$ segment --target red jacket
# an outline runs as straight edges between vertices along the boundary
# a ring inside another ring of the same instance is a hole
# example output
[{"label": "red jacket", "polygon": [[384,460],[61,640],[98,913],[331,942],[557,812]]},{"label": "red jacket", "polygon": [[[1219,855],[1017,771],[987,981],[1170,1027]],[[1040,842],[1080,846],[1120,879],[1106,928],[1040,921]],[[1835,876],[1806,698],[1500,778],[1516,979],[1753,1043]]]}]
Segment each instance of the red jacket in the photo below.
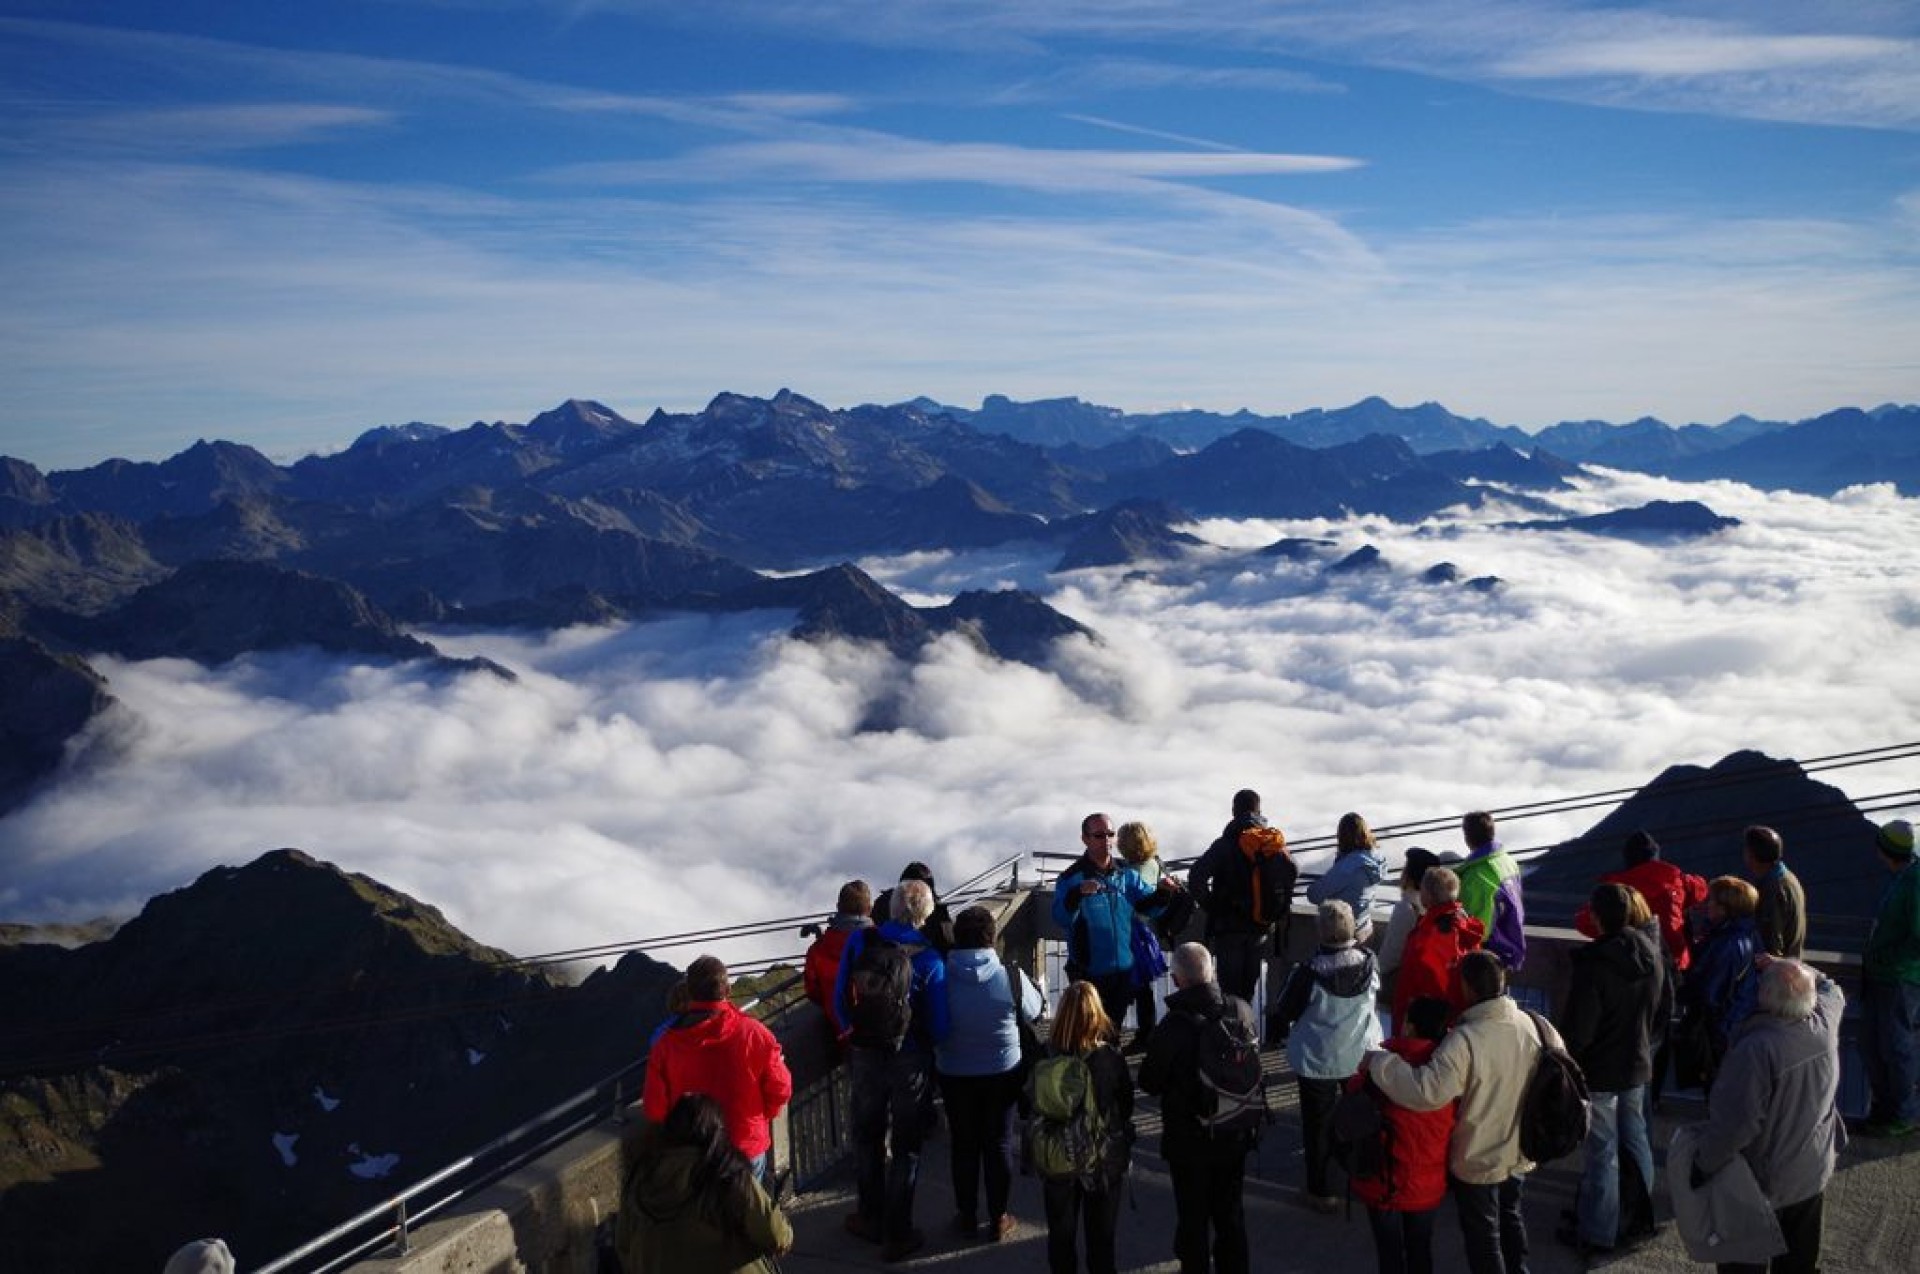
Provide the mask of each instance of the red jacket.
[{"label": "red jacket", "polygon": [[743,1155],[753,1159],[771,1147],[770,1121],[792,1098],[792,1081],[780,1044],[768,1028],[724,1001],[695,1001],[653,1047],[647,1064],[642,1107],[647,1119],[661,1123],[681,1096],[697,1092],[712,1097],[725,1112],[730,1138]]},{"label": "red jacket", "polygon": [[839,964],[849,937],[855,928],[829,928],[822,932],[809,947],[805,955],[803,974],[806,996],[820,1007],[834,1025],[836,1033],[844,1029],[838,1020],[834,1006],[836,981]]},{"label": "red jacket", "polygon": [[1427,910],[1409,933],[1394,988],[1392,1019],[1392,1034],[1399,1037],[1404,1031],[1406,1009],[1416,998],[1433,997],[1447,1000],[1455,1017],[1466,1007],[1466,996],[1456,971],[1461,956],[1481,946],[1487,930],[1480,920],[1467,914],[1457,901]]},{"label": "red jacket", "polygon": [[[1352,1194],[1368,1206],[1382,1211],[1423,1212],[1439,1206],[1447,1191],[1448,1146],[1455,1122],[1457,1102],[1449,1102],[1434,1111],[1413,1111],[1380,1097],[1381,1107],[1390,1133],[1388,1170],[1380,1177],[1355,1177],[1351,1182]],[[1426,1063],[1439,1042],[1409,1037],[1393,1037],[1381,1045],[1416,1067]],[[1347,1091],[1356,1091],[1367,1083],[1363,1070],[1347,1081]]]},{"label": "red jacket", "polygon": [[[1660,859],[1650,859],[1631,867],[1603,875],[1599,883],[1618,883],[1632,887],[1642,895],[1657,922],[1664,942],[1676,969],[1685,970],[1691,964],[1685,911],[1706,901],[1707,881]],[[1590,938],[1600,937],[1600,929],[1592,917],[1590,906],[1583,905],[1575,915],[1575,928]]]}]

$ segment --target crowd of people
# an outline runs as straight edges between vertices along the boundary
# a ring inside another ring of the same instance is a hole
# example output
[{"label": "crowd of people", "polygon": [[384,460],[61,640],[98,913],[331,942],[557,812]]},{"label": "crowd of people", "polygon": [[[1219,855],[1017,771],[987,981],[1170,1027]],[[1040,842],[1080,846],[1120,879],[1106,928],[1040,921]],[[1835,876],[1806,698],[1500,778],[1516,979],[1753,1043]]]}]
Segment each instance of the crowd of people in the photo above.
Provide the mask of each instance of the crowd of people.
[{"label": "crowd of people", "polygon": [[[1705,880],[1665,861],[1653,836],[1636,831],[1578,913],[1566,1000],[1550,1018],[1522,1009],[1507,983],[1527,958],[1522,875],[1486,812],[1464,817],[1461,852],[1407,851],[1384,923],[1373,912],[1389,869],[1364,818],[1340,820],[1333,863],[1306,886],[1317,943],[1257,1004],[1261,974],[1284,950],[1300,872],[1253,790],[1238,792],[1224,830],[1181,880],[1162,863],[1150,829],[1096,812],[1081,820],[1081,852],[1054,882],[1050,912],[1066,937],[1066,985],[1049,1015],[1040,985],[998,955],[995,913],[976,905],[949,916],[926,864],[912,862],[877,900],[864,882],[849,882],[805,960],[805,984],[846,1054],[856,1189],[844,1230],[896,1263],[927,1246],[915,1214],[920,1158],[930,1132],[943,1120],[952,1172],[952,1232],[959,1241],[1004,1242],[1021,1228],[1011,1203],[1020,1166],[1040,1177],[1049,1271],[1112,1274],[1123,1186],[1133,1158],[1135,1089],[1157,1100],[1176,1218],[1170,1247],[1182,1271],[1247,1272],[1252,1262],[1242,1197],[1247,1161],[1269,1119],[1260,1050],[1283,1047],[1298,1091],[1306,1207],[1331,1214],[1343,1190],[1366,1210],[1382,1274],[1434,1270],[1438,1211],[1452,1197],[1466,1266],[1476,1274],[1524,1272],[1530,1243],[1524,1215],[1530,1082],[1544,1055],[1570,1055],[1589,1098],[1579,1191],[1555,1237],[1590,1258],[1624,1250],[1654,1235],[1657,1170],[1648,1128],[1663,1076],[1708,1090],[1707,1121],[1690,1131],[1683,1177],[1667,1182],[1680,1232],[1738,1205],[1765,1219],[1751,1243],[1716,1255],[1721,1270],[1816,1271],[1824,1194],[1846,1133],[1837,1108],[1841,993],[1804,962],[1808,904],[1772,828],[1746,830],[1744,875]],[[688,967],[683,999],[652,1045],[643,1105],[649,1122],[620,1207],[620,1246],[636,1270],[770,1269],[793,1235],[770,1198],[769,1125],[792,1095],[792,1080],[774,1035],[731,1004],[726,966],[706,955]],[[1920,1123],[1915,1054],[1920,1005],[1920,885],[1910,824],[1898,819],[1877,830],[1875,852],[1893,875],[1866,947],[1860,1040],[1873,1101],[1856,1134],[1908,1138]],[[1204,938],[1180,941],[1197,911]]]}]

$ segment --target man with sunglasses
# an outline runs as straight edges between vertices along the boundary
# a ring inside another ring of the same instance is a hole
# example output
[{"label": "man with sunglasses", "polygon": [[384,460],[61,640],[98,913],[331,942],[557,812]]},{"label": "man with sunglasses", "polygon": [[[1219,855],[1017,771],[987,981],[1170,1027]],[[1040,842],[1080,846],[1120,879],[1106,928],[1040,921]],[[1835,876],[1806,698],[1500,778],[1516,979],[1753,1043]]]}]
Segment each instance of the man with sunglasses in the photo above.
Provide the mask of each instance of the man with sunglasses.
[{"label": "man with sunglasses", "polygon": [[1084,852],[1056,881],[1052,905],[1053,920],[1068,934],[1067,977],[1092,982],[1110,1019],[1122,1023],[1133,999],[1132,921],[1136,909],[1150,909],[1172,884],[1164,877],[1158,888],[1148,887],[1137,871],[1114,855],[1116,832],[1114,821],[1105,813],[1093,813],[1082,819],[1081,831]]}]

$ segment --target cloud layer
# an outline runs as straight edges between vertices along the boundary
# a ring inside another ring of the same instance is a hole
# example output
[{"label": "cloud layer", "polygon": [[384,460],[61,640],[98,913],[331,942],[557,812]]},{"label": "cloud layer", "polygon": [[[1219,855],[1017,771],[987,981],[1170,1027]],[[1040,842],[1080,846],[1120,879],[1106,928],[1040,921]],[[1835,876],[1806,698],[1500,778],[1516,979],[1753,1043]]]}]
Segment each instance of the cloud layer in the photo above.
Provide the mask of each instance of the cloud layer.
[{"label": "cloud layer", "polygon": [[[909,667],[871,649],[786,642],[782,615],[698,617],[546,635],[432,634],[449,652],[499,659],[522,677],[445,679],[300,655],[259,656],[213,671],[175,661],[101,664],[134,717],[120,757],[0,823],[0,918],[52,920],[125,913],[210,867],[290,844],[434,902],[476,938],[528,955],[827,909],[842,878],[891,879],[909,858],[929,861],[947,886],[1023,850],[1073,851],[1077,819],[1094,808],[1152,823],[1169,855],[1194,854],[1217,832],[1233,790],[1254,785],[1292,837],[1326,836],[1348,808],[1380,826],[1644,782],[1670,763],[1708,763],[1740,747],[1804,758],[1906,741],[1920,715],[1920,673],[1889,653],[1912,648],[1920,619],[1920,508],[1883,487],[1853,490],[1832,501],[1617,475],[1562,501],[1574,513],[1692,495],[1746,525],[1700,544],[1662,547],[1496,528],[1500,511],[1406,528],[1382,523],[1206,523],[1197,530],[1221,548],[1176,567],[1047,575],[1045,560],[1012,551],[915,555],[866,565],[917,600],[945,600],[960,587],[1033,586],[1105,639],[1062,645],[1052,672],[990,663],[956,642]],[[1281,534],[1380,547],[1393,572],[1329,582],[1311,565],[1249,555]],[[1416,579],[1440,560],[1509,581],[1492,597]],[[1920,775],[1879,766],[1838,779],[1855,797],[1920,785]],[[1512,844],[1544,844],[1578,830],[1598,815],[1512,824]],[[857,727],[877,701],[891,704],[901,728],[863,734]]]}]

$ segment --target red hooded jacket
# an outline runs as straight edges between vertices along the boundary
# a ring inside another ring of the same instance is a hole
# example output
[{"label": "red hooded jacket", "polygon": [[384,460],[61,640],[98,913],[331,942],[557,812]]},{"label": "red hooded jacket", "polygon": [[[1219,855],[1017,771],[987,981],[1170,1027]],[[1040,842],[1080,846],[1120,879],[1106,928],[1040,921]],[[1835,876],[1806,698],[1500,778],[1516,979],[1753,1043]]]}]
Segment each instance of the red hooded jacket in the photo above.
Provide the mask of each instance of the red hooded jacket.
[{"label": "red hooded jacket", "polygon": [[681,1096],[698,1092],[713,1098],[725,1112],[730,1139],[751,1160],[771,1147],[771,1120],[789,1102],[794,1086],[779,1042],[763,1023],[744,1015],[728,1001],[695,1001],[654,1045],[648,1060],[643,1095],[643,1110],[648,1119],[661,1123]]},{"label": "red hooded jacket", "polygon": [[807,997],[818,1005],[831,1021],[837,1034],[844,1029],[835,1012],[834,1001],[839,963],[853,928],[830,927],[819,934],[806,952],[803,969],[804,986]]},{"label": "red hooded jacket", "polygon": [[[1420,1212],[1438,1207],[1447,1192],[1448,1146],[1455,1122],[1457,1102],[1450,1102],[1432,1111],[1413,1111],[1380,1097],[1381,1108],[1391,1137],[1389,1162],[1382,1176],[1354,1178],[1351,1182],[1352,1193],[1369,1207],[1383,1211]],[[1439,1042],[1411,1037],[1393,1037],[1381,1045],[1416,1067],[1426,1063]],[[1358,1091],[1367,1082],[1363,1071],[1347,1081],[1347,1091]]]},{"label": "red hooded jacket", "polygon": [[1466,997],[1458,977],[1457,966],[1462,955],[1481,946],[1487,930],[1480,920],[1469,915],[1457,901],[1427,910],[1409,933],[1395,984],[1392,1009],[1392,1032],[1396,1037],[1404,1032],[1406,1008],[1417,998],[1430,997],[1445,999],[1452,1008],[1450,1020],[1466,1007]]},{"label": "red hooded jacket", "polygon": [[[1676,969],[1685,970],[1691,964],[1685,911],[1706,901],[1708,884],[1703,877],[1685,872],[1670,863],[1654,858],[1600,877],[1600,883],[1618,883],[1632,887],[1641,894],[1659,927],[1663,941]],[[1575,927],[1590,939],[1600,937],[1600,928],[1591,915],[1591,906],[1583,905],[1575,915]]]}]

